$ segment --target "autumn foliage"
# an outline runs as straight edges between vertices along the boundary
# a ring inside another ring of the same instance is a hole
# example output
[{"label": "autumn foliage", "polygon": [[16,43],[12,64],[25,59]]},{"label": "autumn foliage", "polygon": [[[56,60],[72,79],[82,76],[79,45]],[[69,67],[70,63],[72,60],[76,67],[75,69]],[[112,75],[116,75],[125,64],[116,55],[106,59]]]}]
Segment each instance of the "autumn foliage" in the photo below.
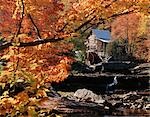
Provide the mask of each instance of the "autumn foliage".
[{"label": "autumn foliage", "polygon": [[[59,14],[63,9],[63,4],[55,0],[48,1],[48,0],[43,1],[27,0],[14,0],[8,1],[1,0],[0,5],[2,6],[0,9],[0,29],[1,35],[6,42],[4,45],[4,50],[2,54],[1,59],[7,61],[6,66],[4,66],[0,76],[0,81],[2,89],[1,91],[2,93],[0,104],[0,115],[5,115],[9,113],[13,116],[18,114],[20,115],[24,114],[33,115],[35,111],[39,104],[38,104],[43,98],[47,97],[47,92],[50,86],[46,87],[45,83],[59,82],[64,80],[68,76],[72,59],[66,56],[62,53],[68,53],[72,49],[73,45],[61,40],[66,35],[64,31],[58,31],[61,30],[63,22],[60,18]],[[16,91],[21,88],[20,83],[22,84],[23,88],[19,91]]]},{"label": "autumn foliage", "polygon": [[[71,57],[65,56],[65,53],[69,53],[72,48],[74,47],[73,44],[67,42],[66,39],[73,36],[78,36],[79,32],[84,32],[89,29],[93,27],[97,27],[101,24],[108,22],[121,15],[130,13],[131,12],[142,12],[147,15],[148,11],[148,0],[106,0],[108,1],[100,0],[84,0],[76,1],[68,0],[70,1],[62,0],[62,2],[59,0],[0,0],[0,29],[1,37],[4,42],[2,44],[0,43],[1,56],[1,60],[6,61],[5,66],[2,66],[2,70],[0,74],[0,85],[1,87],[0,92],[3,94],[0,94],[0,115],[23,116],[29,115],[30,116],[36,116],[42,111],[36,111],[41,109],[42,104],[41,102],[49,99],[47,93],[51,91],[49,90],[51,82],[60,82],[67,78],[70,69],[70,65],[73,61]],[[54,105],[57,106],[56,102]]]},{"label": "autumn foliage", "polygon": [[130,54],[140,60],[149,61],[150,61],[149,56],[150,50],[149,35],[148,30],[149,32],[149,20],[148,16],[143,15],[145,14],[139,13],[130,13],[132,14],[128,14],[117,17],[116,20],[114,20],[111,26],[112,32],[112,36],[113,40],[125,40],[127,45],[126,44],[127,53]]}]

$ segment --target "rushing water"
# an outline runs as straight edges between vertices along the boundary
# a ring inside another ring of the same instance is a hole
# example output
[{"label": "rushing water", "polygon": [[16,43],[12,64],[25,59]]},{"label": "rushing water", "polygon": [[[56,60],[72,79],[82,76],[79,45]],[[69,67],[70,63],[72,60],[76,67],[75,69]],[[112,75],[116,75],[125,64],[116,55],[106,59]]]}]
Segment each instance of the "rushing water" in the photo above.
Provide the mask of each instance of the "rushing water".
[{"label": "rushing water", "polygon": [[[67,92],[74,92],[78,89],[86,88],[89,89],[98,94],[104,95],[108,95],[106,93],[107,85],[112,83],[114,78],[114,77],[76,77],[74,78],[70,78],[65,81],[59,85],[57,84],[56,86],[54,83],[54,88],[58,91],[60,91],[64,93],[64,94]],[[150,116],[150,110],[136,109],[129,109],[125,108],[121,107],[123,108],[117,108],[112,110],[110,109],[107,111],[101,113],[97,110],[90,110],[92,111],[87,110],[87,113],[78,113],[66,114],[62,114],[62,117],[102,117],[121,116],[136,116],[140,117],[145,116]],[[115,94],[123,94],[134,91],[138,93],[139,92],[144,92],[145,90],[149,90],[149,78],[147,77],[143,78],[133,78],[135,79],[129,78],[119,78],[118,81],[115,91],[116,90],[120,91]]]}]

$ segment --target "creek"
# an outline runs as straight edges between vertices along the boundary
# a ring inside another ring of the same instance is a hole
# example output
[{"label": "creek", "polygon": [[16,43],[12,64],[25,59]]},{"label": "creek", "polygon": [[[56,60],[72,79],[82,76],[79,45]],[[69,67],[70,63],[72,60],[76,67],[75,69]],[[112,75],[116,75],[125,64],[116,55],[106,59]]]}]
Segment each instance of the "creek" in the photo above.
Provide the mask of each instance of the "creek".
[{"label": "creek", "polygon": [[[87,89],[91,91],[97,95],[101,95],[103,98],[107,103],[103,104],[104,108],[105,109],[100,111],[97,107],[96,108],[90,107],[86,108],[82,108],[84,110],[82,111],[77,111],[69,113],[59,113],[64,117],[97,117],[102,116],[106,117],[113,116],[150,116],[150,87],[149,81],[150,76],[146,74],[131,74],[113,73],[107,72],[103,73],[95,72],[93,73],[83,73],[71,74],[65,81],[58,84],[54,84],[52,85],[57,92],[63,97],[70,99],[74,99],[74,93],[79,89]],[[112,88],[108,90],[108,85],[114,82],[114,77],[117,76],[117,84],[115,84]],[[84,100],[84,102],[87,102],[87,106],[89,104],[87,100]],[[75,109],[81,110],[81,108],[75,107],[77,108]],[[75,102],[77,101],[75,98]]]}]

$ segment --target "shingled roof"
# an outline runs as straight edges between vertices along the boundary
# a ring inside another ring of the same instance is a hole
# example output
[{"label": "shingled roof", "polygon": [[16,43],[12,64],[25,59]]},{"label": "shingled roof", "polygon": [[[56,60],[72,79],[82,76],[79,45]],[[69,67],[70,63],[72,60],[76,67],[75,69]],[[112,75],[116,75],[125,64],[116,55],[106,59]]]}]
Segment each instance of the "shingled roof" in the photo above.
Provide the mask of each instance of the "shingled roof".
[{"label": "shingled roof", "polygon": [[92,29],[92,33],[95,35],[96,39],[106,43],[109,43],[111,40],[111,34],[109,30],[104,30]]}]

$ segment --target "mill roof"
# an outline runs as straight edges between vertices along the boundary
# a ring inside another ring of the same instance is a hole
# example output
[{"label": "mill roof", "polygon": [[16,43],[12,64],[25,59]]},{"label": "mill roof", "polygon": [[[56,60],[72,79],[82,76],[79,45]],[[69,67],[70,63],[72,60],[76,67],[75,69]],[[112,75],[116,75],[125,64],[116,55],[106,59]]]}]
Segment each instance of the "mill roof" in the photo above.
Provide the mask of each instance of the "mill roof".
[{"label": "mill roof", "polygon": [[96,36],[96,39],[106,43],[109,43],[111,40],[111,34],[109,30],[104,30],[92,29],[92,33]]}]

